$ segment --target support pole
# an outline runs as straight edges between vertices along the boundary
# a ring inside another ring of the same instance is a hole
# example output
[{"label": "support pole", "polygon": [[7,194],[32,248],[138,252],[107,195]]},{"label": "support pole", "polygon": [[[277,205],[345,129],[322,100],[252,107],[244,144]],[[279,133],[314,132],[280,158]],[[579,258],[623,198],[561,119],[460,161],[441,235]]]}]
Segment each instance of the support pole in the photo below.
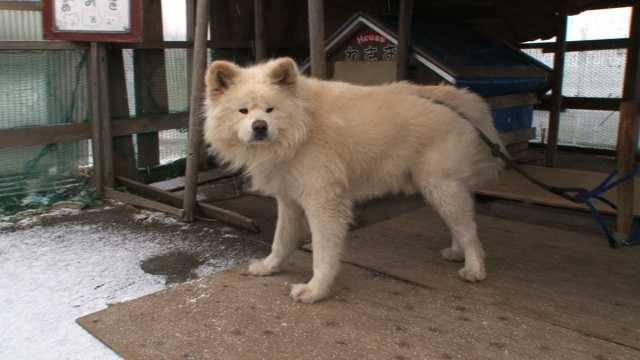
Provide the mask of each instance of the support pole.
[{"label": "support pole", "polygon": [[326,79],[326,57],[324,45],[324,0],[308,0],[308,12],[309,32],[311,67],[311,76],[322,79]]},{"label": "support pole", "polygon": [[[186,0],[186,40],[192,42],[194,39],[196,8],[195,0]],[[187,95],[189,99],[191,95],[192,77],[192,70],[191,66],[193,62],[193,49],[188,47],[187,52]],[[201,146],[199,158],[199,171],[206,171],[208,167],[208,155],[207,148],[203,142]]]},{"label": "support pole", "polygon": [[560,16],[559,30],[556,39],[556,45],[554,55],[554,64],[552,78],[552,87],[551,102],[549,118],[549,125],[547,135],[547,143],[545,153],[545,165],[549,167],[554,167],[556,159],[557,147],[559,131],[560,113],[562,106],[562,89],[566,48],[567,17],[563,10]]},{"label": "support pole", "polygon": [[89,88],[90,96],[91,116],[92,140],[91,138],[94,172],[94,178],[96,189],[96,195],[99,199],[104,197],[104,182],[103,153],[104,145],[102,140],[101,121],[101,115],[100,82],[99,55],[100,45],[95,42],[91,42],[89,52]]},{"label": "support pole", "polygon": [[254,20],[255,42],[255,54],[256,62],[262,61],[267,58],[267,42],[265,20],[265,7],[264,0],[254,0]]},{"label": "support pole", "polygon": [[[627,54],[623,92],[623,97],[620,108],[620,116],[618,132],[617,160],[618,164],[618,173],[622,175],[631,171],[635,164],[638,141],[638,124],[640,120],[640,5],[633,6],[630,28],[630,43]],[[632,226],[634,215],[634,201],[635,195],[634,180],[623,183],[619,186],[617,192],[617,231],[624,234],[628,234]]]},{"label": "support pole", "polygon": [[185,176],[184,209],[184,221],[193,221],[195,218],[194,214],[196,205],[197,185],[198,161],[202,140],[202,95],[204,92],[204,79],[206,68],[207,33],[209,18],[209,0],[197,0],[196,20],[192,70],[189,123],[189,139],[187,161]]},{"label": "support pole", "polygon": [[397,57],[397,69],[396,80],[406,80],[408,76],[408,69],[410,53],[412,18],[414,4],[414,0],[401,0],[399,11]]}]

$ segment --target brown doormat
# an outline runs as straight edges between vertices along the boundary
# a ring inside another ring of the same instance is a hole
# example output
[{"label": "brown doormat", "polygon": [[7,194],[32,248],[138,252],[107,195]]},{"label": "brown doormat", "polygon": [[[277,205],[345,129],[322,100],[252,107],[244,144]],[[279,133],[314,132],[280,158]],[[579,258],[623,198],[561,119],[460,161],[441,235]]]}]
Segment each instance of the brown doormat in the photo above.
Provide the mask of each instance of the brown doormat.
[{"label": "brown doormat", "polygon": [[[239,269],[231,270],[111,307],[77,320],[82,326],[125,359],[406,359],[637,359],[640,352],[541,321],[511,313],[497,306],[480,303],[471,297],[452,294],[447,291],[416,286],[350,265],[345,264],[332,299],[313,305],[296,304],[288,296],[288,284],[307,280],[310,274],[311,256],[302,252],[297,252],[283,274],[270,277],[250,277],[241,275]],[[459,282],[445,276],[444,281]]]}]

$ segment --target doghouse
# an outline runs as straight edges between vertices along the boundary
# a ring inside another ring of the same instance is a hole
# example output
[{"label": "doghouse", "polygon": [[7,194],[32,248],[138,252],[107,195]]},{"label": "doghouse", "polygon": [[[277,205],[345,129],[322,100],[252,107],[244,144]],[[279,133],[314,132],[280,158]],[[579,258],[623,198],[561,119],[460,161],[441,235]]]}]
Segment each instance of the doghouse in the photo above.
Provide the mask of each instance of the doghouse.
[{"label": "doghouse", "polygon": [[[409,67],[409,80],[421,84],[429,85],[445,83],[468,88],[486,98],[492,106],[495,125],[515,157],[522,155],[534,133],[532,128],[533,106],[550,87],[549,77],[551,69],[517,49],[499,41],[490,39],[466,26],[437,20],[414,18],[411,39],[411,53]],[[357,13],[336,31],[326,42],[328,78],[366,85],[379,84],[396,80],[396,52],[398,39],[396,32],[392,30],[398,28],[394,20],[377,19],[362,13]],[[309,68],[309,60],[302,65],[303,72]]]}]

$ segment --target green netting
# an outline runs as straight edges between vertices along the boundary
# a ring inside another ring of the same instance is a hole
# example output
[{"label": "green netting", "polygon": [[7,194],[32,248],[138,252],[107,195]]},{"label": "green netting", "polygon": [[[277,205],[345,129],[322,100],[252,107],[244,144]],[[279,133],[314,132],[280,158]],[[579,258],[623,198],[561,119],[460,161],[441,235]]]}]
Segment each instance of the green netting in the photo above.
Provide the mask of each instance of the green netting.
[{"label": "green netting", "polygon": [[[9,129],[63,124],[67,123],[88,121],[88,110],[86,76],[86,57],[83,50],[29,51],[0,51],[0,129]],[[4,149],[0,149],[0,213],[12,212],[27,208],[35,208],[50,205],[54,202],[74,196],[86,190],[88,184],[82,170],[90,165],[90,148],[88,140],[79,142]]]}]

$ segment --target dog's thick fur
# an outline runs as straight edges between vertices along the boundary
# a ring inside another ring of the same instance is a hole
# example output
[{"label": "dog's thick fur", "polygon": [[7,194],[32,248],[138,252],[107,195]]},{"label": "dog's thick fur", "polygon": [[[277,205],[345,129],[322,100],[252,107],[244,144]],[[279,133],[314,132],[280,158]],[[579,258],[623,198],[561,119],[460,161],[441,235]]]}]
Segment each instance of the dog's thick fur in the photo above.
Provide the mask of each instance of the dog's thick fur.
[{"label": "dog's thick fur", "polygon": [[[444,259],[465,262],[458,275],[472,282],[485,279],[484,253],[477,235],[471,186],[497,175],[503,164],[491,156],[489,148],[480,140],[474,126],[481,130],[494,141],[499,142],[487,104],[479,97],[467,91],[448,86],[419,86],[404,82],[366,87],[333,81],[323,81],[302,76],[293,60],[282,58],[242,69],[231,62],[217,61],[210,64],[206,77],[207,88],[205,138],[219,158],[235,169],[244,169],[250,176],[255,190],[274,196],[278,202],[278,220],[271,255],[250,264],[249,274],[268,275],[276,272],[296,247],[305,230],[305,216],[312,235],[313,277],[308,283],[293,285],[291,295],[296,301],[311,303],[326,297],[337,274],[354,202],[396,192],[414,193],[419,191],[444,219],[452,234],[452,245],[441,252]],[[256,137],[255,120],[261,120],[268,125],[267,137]]]}]

